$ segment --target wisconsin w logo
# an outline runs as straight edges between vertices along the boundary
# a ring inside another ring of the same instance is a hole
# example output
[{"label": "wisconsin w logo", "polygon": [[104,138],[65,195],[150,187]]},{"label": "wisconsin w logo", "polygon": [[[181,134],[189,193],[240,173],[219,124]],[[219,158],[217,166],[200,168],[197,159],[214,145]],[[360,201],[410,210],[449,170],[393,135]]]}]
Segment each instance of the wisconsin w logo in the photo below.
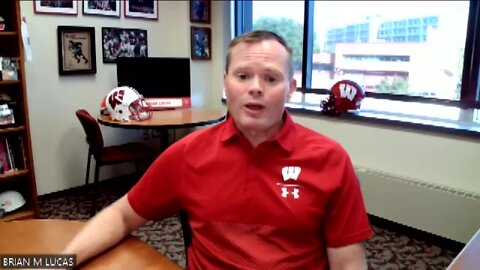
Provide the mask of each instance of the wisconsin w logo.
[{"label": "wisconsin w logo", "polygon": [[342,98],[346,98],[351,101],[353,100],[357,93],[357,89],[351,85],[349,84],[340,84],[339,87],[340,91],[340,95]]},{"label": "wisconsin w logo", "polygon": [[113,107],[113,110],[116,106],[122,104],[123,100],[123,97],[125,92],[124,90],[121,90],[113,92],[110,96],[109,95],[108,101],[112,109]]},{"label": "wisconsin w logo", "polygon": [[282,172],[283,180],[286,181],[291,179],[293,180],[297,180],[299,175],[301,171],[301,168],[297,166],[287,166],[282,168]]}]

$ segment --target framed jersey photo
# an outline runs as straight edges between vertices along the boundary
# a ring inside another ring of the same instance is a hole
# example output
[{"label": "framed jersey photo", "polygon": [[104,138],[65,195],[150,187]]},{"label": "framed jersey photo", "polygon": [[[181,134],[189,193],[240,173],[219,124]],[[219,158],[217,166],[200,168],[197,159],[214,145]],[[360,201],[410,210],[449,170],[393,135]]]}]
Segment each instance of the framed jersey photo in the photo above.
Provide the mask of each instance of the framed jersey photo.
[{"label": "framed jersey photo", "polygon": [[210,24],[211,18],[211,1],[209,0],[190,0],[190,22],[195,23],[201,23]]},{"label": "framed jersey photo", "polygon": [[191,60],[210,60],[212,52],[211,33],[211,27],[199,27],[191,26]]},{"label": "framed jersey photo", "polygon": [[95,27],[61,26],[58,26],[57,30],[58,54],[58,58],[59,74],[62,75],[87,74],[96,74],[95,34]]}]

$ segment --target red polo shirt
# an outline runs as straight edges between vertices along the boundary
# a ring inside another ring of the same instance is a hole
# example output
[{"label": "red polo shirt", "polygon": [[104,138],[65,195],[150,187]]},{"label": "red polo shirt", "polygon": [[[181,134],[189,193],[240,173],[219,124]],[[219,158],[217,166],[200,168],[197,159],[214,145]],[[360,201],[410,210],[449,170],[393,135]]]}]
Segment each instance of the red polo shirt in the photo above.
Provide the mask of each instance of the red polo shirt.
[{"label": "red polo shirt", "polygon": [[363,241],[372,235],[358,181],[347,153],[337,142],[293,122],[290,116],[286,111],[284,127],[273,140],[262,144],[255,148],[240,134],[231,118],[220,124],[192,133],[169,147],[153,164],[138,183],[128,194],[129,203],[137,213],[146,219],[157,220],[173,215],[181,209],[187,210],[192,231],[192,243],[187,252],[188,269],[328,269],[327,247],[339,247]]}]

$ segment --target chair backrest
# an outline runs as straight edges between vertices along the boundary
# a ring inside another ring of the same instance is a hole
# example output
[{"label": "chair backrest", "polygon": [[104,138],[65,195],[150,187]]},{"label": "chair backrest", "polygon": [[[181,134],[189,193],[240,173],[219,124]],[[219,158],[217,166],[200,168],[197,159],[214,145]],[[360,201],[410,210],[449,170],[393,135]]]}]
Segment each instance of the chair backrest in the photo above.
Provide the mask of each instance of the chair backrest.
[{"label": "chair backrest", "polygon": [[186,212],[186,211],[183,210],[179,212],[179,216],[181,224],[181,226],[184,238],[185,250],[190,246],[192,240],[191,237],[192,231],[191,233],[191,228],[188,221],[188,216]]},{"label": "chair backrest", "polygon": [[76,110],[76,115],[80,122],[86,134],[86,140],[89,145],[90,149],[90,153],[96,156],[98,155],[104,146],[103,137],[99,125],[95,119],[84,109]]},{"label": "chair backrest", "polygon": [[[179,218],[181,223],[181,227],[183,235],[184,243],[184,250],[186,258],[188,255],[188,249],[192,242],[192,233],[191,228],[188,221],[188,215],[186,211],[182,210],[179,213]],[[188,263],[188,258],[185,259]]]}]

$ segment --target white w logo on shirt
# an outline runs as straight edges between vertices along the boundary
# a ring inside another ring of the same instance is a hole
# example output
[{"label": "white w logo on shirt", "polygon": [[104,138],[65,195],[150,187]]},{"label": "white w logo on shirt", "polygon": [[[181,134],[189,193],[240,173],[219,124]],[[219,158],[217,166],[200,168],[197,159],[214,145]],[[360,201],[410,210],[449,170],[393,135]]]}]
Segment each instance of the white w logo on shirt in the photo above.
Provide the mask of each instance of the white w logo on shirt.
[{"label": "white w logo on shirt", "polygon": [[282,168],[282,172],[283,180],[286,181],[291,179],[296,180],[297,180],[299,175],[301,171],[301,168],[297,166],[287,166]]},{"label": "white w logo on shirt", "polygon": [[357,93],[357,89],[351,85],[349,84],[340,84],[339,87],[340,91],[340,95],[342,98],[346,98],[351,101],[352,101]]}]

